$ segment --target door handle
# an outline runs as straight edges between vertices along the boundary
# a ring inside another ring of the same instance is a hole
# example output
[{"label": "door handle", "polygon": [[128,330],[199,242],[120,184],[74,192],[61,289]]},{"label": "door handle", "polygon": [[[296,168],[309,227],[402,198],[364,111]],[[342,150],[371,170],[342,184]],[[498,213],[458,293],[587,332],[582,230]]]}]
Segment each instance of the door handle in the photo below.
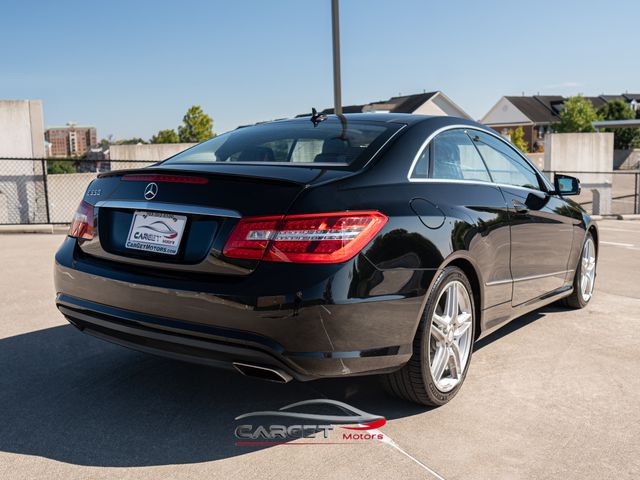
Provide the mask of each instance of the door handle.
[{"label": "door handle", "polygon": [[529,208],[523,203],[517,200],[513,200],[512,203],[514,208],[517,213],[527,213],[529,212]]}]

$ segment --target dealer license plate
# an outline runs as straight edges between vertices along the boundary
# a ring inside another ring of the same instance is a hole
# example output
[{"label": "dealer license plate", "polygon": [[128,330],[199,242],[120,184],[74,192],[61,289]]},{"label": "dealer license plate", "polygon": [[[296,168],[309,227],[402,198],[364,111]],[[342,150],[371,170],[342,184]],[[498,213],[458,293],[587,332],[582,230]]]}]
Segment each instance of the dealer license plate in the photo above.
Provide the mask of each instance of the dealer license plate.
[{"label": "dealer license plate", "polygon": [[186,216],[155,212],[141,211],[135,211],[130,230],[126,244],[126,248],[171,255],[177,254],[187,220]]}]

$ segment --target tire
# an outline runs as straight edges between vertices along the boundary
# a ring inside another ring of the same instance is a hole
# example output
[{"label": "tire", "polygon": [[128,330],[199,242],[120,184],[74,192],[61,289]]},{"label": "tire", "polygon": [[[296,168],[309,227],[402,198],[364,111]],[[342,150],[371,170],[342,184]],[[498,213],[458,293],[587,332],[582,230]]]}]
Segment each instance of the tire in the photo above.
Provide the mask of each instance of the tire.
[{"label": "tire", "polygon": [[[561,300],[562,305],[570,308],[581,309],[587,306],[592,297],[595,284],[597,261],[597,251],[592,234],[588,232],[585,238],[574,276],[573,285],[573,291],[571,295]],[[582,284],[584,277],[585,268],[592,270],[591,284],[589,293],[586,296]],[[585,262],[585,256],[594,259]]]},{"label": "tire", "polygon": [[[441,406],[448,402],[457,394],[463,383],[470,364],[475,336],[475,325],[476,315],[472,288],[464,272],[458,267],[451,266],[445,268],[438,277],[429,295],[413,341],[413,354],[409,361],[400,369],[382,377],[384,387],[392,394],[409,401],[428,406]],[[452,293],[455,288],[459,306],[447,308],[447,300]],[[452,343],[456,343],[456,334],[465,331],[457,337],[458,364],[461,365],[461,375],[456,372],[456,360]],[[445,362],[444,370],[440,370],[441,379],[437,381],[431,369],[435,368],[436,374]],[[452,311],[456,312],[455,318],[448,315]],[[452,378],[445,378],[445,372]],[[466,292],[466,298],[462,291],[462,287]],[[450,326],[445,326],[448,318]]]}]

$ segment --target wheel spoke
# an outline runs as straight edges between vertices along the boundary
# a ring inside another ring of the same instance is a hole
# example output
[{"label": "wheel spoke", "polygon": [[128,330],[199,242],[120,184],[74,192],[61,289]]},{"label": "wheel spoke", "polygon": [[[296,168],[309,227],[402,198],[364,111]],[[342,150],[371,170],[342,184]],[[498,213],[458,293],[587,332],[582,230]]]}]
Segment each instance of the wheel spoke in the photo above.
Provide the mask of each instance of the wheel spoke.
[{"label": "wheel spoke", "polygon": [[434,323],[438,325],[441,328],[446,328],[449,324],[449,322],[447,318],[442,316],[435,313],[434,313],[432,318],[433,318]]},{"label": "wheel spoke", "polygon": [[435,365],[433,366],[432,373],[435,381],[439,383],[441,379],[449,360],[449,356],[448,349],[444,347],[439,348],[434,360]]},{"label": "wheel spoke", "polygon": [[458,307],[458,285],[454,283],[449,285],[446,292],[447,298],[446,297],[445,313],[447,317],[451,320],[455,319],[457,315]]},{"label": "wheel spoke", "polygon": [[442,343],[446,341],[446,336],[442,330],[437,326],[432,324],[431,335],[437,342]]},{"label": "wheel spoke", "polygon": [[450,359],[453,368],[450,368],[453,378],[458,379],[460,378],[462,373],[461,370],[461,362],[459,346],[455,342],[450,345],[449,349],[450,355]]},{"label": "wheel spoke", "polygon": [[457,327],[454,333],[454,336],[456,339],[460,337],[470,329],[471,325],[471,320],[470,322],[471,315],[469,314],[464,314],[469,316],[467,320],[462,323],[459,322]]},{"label": "wheel spoke", "polygon": [[458,314],[456,321],[456,325],[458,325],[459,326],[469,322],[472,316],[471,313],[467,312],[462,312]]}]

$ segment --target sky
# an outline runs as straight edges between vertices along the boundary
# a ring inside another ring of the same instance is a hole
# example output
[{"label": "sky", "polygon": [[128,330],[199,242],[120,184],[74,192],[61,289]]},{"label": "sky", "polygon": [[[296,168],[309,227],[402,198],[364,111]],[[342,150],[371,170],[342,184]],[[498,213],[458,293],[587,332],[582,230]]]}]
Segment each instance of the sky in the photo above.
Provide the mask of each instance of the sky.
[{"label": "sky", "polygon": [[[98,138],[150,138],[157,130],[177,127],[189,106],[199,104],[214,119],[214,131],[221,133],[247,123],[285,117],[333,106],[330,0],[229,0],[225,1],[105,0],[0,0],[0,99],[42,99],[46,126],[72,122],[97,126]],[[477,120],[504,95],[536,94],[591,95],[640,92],[637,18],[640,11],[638,0],[581,1],[567,0],[505,1],[365,0],[341,0],[340,7],[343,105],[365,103],[396,96],[440,89]]]}]

